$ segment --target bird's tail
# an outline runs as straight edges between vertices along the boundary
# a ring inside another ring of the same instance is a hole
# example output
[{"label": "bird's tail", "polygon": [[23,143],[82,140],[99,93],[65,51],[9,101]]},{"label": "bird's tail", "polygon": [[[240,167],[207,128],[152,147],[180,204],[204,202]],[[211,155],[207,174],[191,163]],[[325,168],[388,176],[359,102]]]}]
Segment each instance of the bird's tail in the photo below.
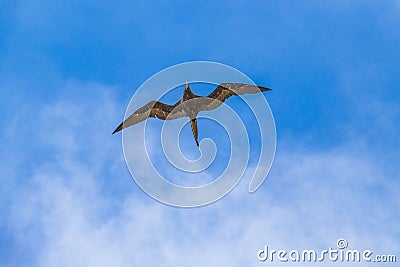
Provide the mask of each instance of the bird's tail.
[{"label": "bird's tail", "polygon": [[199,147],[198,136],[197,120],[196,118],[192,119],[190,121],[192,132],[194,136],[197,146]]}]

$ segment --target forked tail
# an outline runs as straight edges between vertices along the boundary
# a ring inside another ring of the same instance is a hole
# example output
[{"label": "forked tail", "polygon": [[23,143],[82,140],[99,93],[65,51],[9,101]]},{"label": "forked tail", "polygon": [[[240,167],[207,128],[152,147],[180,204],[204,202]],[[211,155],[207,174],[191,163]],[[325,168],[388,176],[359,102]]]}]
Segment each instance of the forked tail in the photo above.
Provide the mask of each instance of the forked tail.
[{"label": "forked tail", "polygon": [[198,135],[197,120],[196,118],[192,119],[191,118],[190,122],[193,135],[197,145],[199,148]]}]

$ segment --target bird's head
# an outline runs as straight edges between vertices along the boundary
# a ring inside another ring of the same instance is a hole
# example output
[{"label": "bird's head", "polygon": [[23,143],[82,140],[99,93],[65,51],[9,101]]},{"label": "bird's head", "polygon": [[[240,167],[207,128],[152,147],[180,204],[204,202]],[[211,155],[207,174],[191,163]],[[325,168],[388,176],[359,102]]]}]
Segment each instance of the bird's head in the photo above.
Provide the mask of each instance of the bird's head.
[{"label": "bird's head", "polygon": [[190,89],[188,82],[188,79],[186,79],[186,85],[185,89]]},{"label": "bird's head", "polygon": [[186,83],[184,92],[189,96],[193,96],[193,92],[192,92],[188,82],[188,79],[186,79]]},{"label": "bird's head", "polygon": [[182,101],[185,101],[194,97],[195,97],[195,95],[191,90],[189,86],[188,80],[186,80],[186,84],[185,89],[183,93],[182,99],[184,100]]}]

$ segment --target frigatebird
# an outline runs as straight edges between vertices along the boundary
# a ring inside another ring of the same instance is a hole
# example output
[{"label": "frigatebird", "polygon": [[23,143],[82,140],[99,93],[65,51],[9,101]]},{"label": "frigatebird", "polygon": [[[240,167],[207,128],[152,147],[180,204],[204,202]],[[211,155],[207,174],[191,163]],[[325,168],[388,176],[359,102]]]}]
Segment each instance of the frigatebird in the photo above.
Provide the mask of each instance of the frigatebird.
[{"label": "frigatebird", "polygon": [[191,90],[187,80],[186,82],[186,86],[181,99],[175,105],[170,105],[153,100],[137,110],[124,121],[114,130],[113,134],[122,130],[123,129],[141,122],[149,118],[157,118],[163,120],[171,120],[183,117],[188,117],[190,120],[191,127],[197,146],[199,146],[198,137],[197,121],[196,117],[200,111],[211,110],[215,109],[221,105],[228,98],[235,95],[250,94],[254,94],[271,90],[270,88],[248,84],[238,83],[223,83],[217,86],[217,88],[207,96],[201,96],[194,94]]}]

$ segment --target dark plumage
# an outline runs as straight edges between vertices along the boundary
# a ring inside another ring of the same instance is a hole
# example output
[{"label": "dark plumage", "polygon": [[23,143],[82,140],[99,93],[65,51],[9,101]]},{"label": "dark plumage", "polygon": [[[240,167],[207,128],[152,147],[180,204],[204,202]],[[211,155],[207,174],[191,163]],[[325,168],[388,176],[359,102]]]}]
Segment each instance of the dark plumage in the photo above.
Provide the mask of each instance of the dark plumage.
[{"label": "dark plumage", "polygon": [[183,117],[188,117],[190,120],[192,130],[197,146],[199,146],[198,139],[197,121],[196,118],[200,111],[211,110],[215,109],[221,105],[228,98],[235,95],[250,94],[254,94],[271,90],[270,88],[240,83],[222,83],[211,93],[207,96],[198,96],[193,93],[190,88],[186,80],[186,86],[182,98],[177,103],[172,106],[164,103],[153,100],[137,110],[124,121],[114,130],[113,134],[121,130],[150,118],[157,118],[163,120],[171,120]]}]

